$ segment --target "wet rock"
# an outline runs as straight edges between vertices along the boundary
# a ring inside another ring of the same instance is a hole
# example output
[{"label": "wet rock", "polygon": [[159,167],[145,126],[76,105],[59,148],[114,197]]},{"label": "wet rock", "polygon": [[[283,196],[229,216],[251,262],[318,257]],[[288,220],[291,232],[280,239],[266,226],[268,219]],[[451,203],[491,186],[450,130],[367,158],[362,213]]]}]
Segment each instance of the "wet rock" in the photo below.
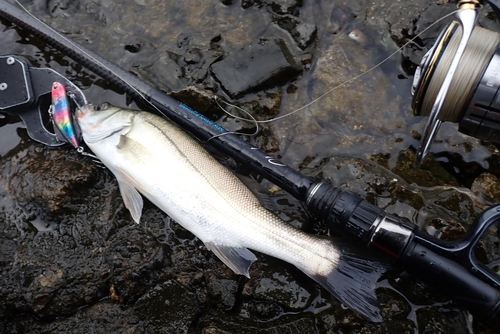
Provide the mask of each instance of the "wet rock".
[{"label": "wet rock", "polygon": [[[32,146],[27,149],[21,149],[16,155],[2,161],[0,183],[0,196],[3,200],[0,228],[3,232],[0,237],[12,240],[2,240],[1,257],[5,264],[1,270],[0,297],[0,317],[21,313],[34,316],[39,320],[50,321],[57,317],[74,315],[82,306],[92,304],[109,295],[116,300],[132,299],[130,291],[138,292],[136,281],[142,282],[138,277],[145,278],[157,268],[158,261],[165,263],[161,251],[149,244],[147,235],[137,236],[137,229],[123,235],[124,240],[108,243],[118,229],[131,220],[120,217],[120,203],[116,202],[118,191],[115,180],[88,158],[73,154],[71,150],[42,150],[37,146]],[[134,241],[142,246],[140,250],[122,244]],[[126,254],[123,259],[117,255],[121,252]],[[54,199],[61,200],[57,206]],[[64,172],[64,166],[70,167]]]},{"label": "wet rock", "polygon": [[273,21],[280,27],[288,32],[296,43],[299,48],[303,50],[310,46],[314,40],[317,34],[317,27],[313,24],[303,22],[294,16],[290,15],[285,15],[281,16],[276,16]]},{"label": "wet rock", "polygon": [[[249,142],[256,146],[263,148],[268,153],[279,152],[279,142],[272,132],[261,124],[256,124],[255,121],[265,121],[271,119],[279,114],[282,97],[282,90],[274,88],[275,89],[269,89],[255,93],[248,94],[241,98],[238,103],[218,99],[218,109],[211,109],[217,111],[219,115],[223,107],[225,111],[224,116],[220,121],[224,128],[230,131],[249,134],[248,138]],[[216,113],[211,114],[216,116]]]},{"label": "wet rock", "polygon": [[378,289],[379,300],[384,318],[393,319],[406,319],[411,311],[411,306],[406,299],[395,291],[391,289]]},{"label": "wet rock", "polygon": [[[212,63],[262,39],[283,38],[305,70],[290,83],[284,78],[277,87],[255,88],[230,102],[249,111],[256,118],[267,119],[297,110],[334,88],[330,93],[291,116],[265,126],[258,135],[245,138],[316,179],[329,181],[336,186],[359,194],[386,211],[406,217],[428,234],[454,241],[488,203],[487,196],[495,194],[495,181],[488,174],[499,176],[498,153],[487,144],[458,133],[454,124],[443,124],[424,169],[417,171],[411,166],[412,156],[426,119],[412,116],[409,80],[397,80],[389,73],[400,63],[399,52],[388,67],[370,69],[441,16],[455,9],[454,3],[422,1],[309,1],[298,8],[299,1],[264,0],[220,1],[153,1],[133,0],[69,1],[23,2],[35,15],[94,51],[162,89],[208,117],[242,130],[255,126],[248,122],[237,122],[219,112],[211,94],[223,94],[214,78],[207,74]],[[292,267],[261,255],[251,268],[251,280],[235,275],[196,238],[146,201],[141,225],[134,225],[122,203],[114,177],[78,156],[42,149],[24,136],[22,126],[1,123],[0,185],[0,331],[7,333],[31,332],[48,333],[86,330],[90,332],[167,332],[186,331],[196,333],[340,333],[459,332],[472,327],[475,333],[486,333],[445,296],[399,271],[382,282],[378,293],[385,321],[372,325],[345,307]],[[129,102],[108,83],[89,73],[30,34],[2,20],[2,48],[5,53],[29,55],[37,66],[52,67],[83,87],[90,101],[109,99],[124,106]],[[273,196],[278,215],[292,224],[313,232],[329,233],[327,228],[311,218],[299,202],[279,190]],[[439,26],[418,40],[402,52],[411,70],[438,34]],[[480,258],[490,262],[499,258],[497,231],[489,234]],[[373,39],[368,43],[348,37],[354,26]],[[496,23],[481,13],[480,25],[495,28]],[[341,16],[331,10],[345,2]],[[145,19],[137,21],[137,11]],[[364,76],[351,80],[369,69]]]},{"label": "wet rock", "polygon": [[476,194],[484,199],[489,202],[496,203],[500,202],[500,183],[498,177],[490,173],[484,173],[477,177],[474,181],[470,189]]},{"label": "wet rock", "polygon": [[210,119],[214,121],[220,118],[221,114],[223,113],[215,100],[216,96],[209,91],[199,88],[195,86],[190,86],[178,91],[171,92],[170,96],[183,103],[190,106],[194,110],[206,116]]},{"label": "wet rock", "polygon": [[415,168],[414,164],[415,160],[415,152],[408,150],[399,153],[397,165],[391,170],[402,177],[409,182],[414,182],[419,185],[428,187],[433,186],[443,185],[458,186],[456,179],[445,170],[438,162],[429,159],[419,168]]},{"label": "wet rock", "polygon": [[243,308],[241,314],[248,315],[252,318],[258,319],[260,321],[268,321],[279,318],[285,311],[282,305],[271,301],[261,300],[255,300],[243,304]]},{"label": "wet rock", "polygon": [[109,278],[113,288],[110,287],[111,296],[114,289],[119,299],[126,301],[134,300],[145,292],[153,278],[158,278],[159,272],[170,262],[165,253],[162,246],[157,243],[155,238],[132,226],[120,229],[109,241],[109,252],[106,253],[106,261],[112,270]]},{"label": "wet rock", "polygon": [[[210,65],[215,61],[222,57],[223,51],[219,44],[221,36],[219,31],[213,32],[213,31],[194,34],[179,30],[178,34],[162,52],[154,52],[154,45],[152,41],[148,40],[138,40],[136,36],[127,37],[127,45],[140,45],[140,49],[136,52],[130,54],[129,64],[132,64],[131,71],[145,80],[150,82],[154,82],[157,87],[167,92],[180,90],[190,85],[201,83],[207,77]],[[129,47],[129,51],[134,49]]]},{"label": "wet rock", "polygon": [[[466,230],[459,222],[449,219],[450,220],[445,220],[441,218],[432,218],[425,227],[425,230],[428,234],[441,239],[449,241],[457,240],[464,236]],[[453,203],[453,205],[460,205],[464,203],[463,199],[456,195],[452,195],[445,200],[449,203]],[[474,221],[475,217],[474,215],[470,216],[470,211],[465,211],[463,217],[459,217],[460,221],[471,223]],[[438,205],[442,204],[446,205],[448,203],[442,203],[438,201],[437,202]]]},{"label": "wet rock", "polygon": [[290,14],[294,13],[297,9],[298,7],[302,6],[302,0],[264,0],[264,2],[270,6],[275,13],[280,14]]},{"label": "wet rock", "polygon": [[320,333],[316,328],[314,321],[311,317],[297,317],[292,315],[282,317],[274,321],[262,323],[254,322],[250,319],[246,319],[242,321],[236,321],[232,319],[226,319],[223,317],[216,317],[209,319],[203,319],[198,326],[198,332],[205,334],[227,334],[231,333],[250,334],[258,333],[267,334],[292,333]]},{"label": "wet rock", "polygon": [[364,324],[351,318],[339,316],[338,314],[325,313],[321,315],[319,323],[318,322],[319,333],[333,334],[340,333],[392,333],[396,332],[407,333],[413,333],[418,331],[415,324],[410,319],[393,318],[389,321],[382,323],[378,323]]},{"label": "wet rock", "polygon": [[17,250],[17,243],[4,234],[2,233],[3,234],[1,237],[3,243],[2,244],[0,254],[0,266],[4,267],[14,261],[14,257]]},{"label": "wet rock", "polygon": [[335,3],[333,7],[330,12],[329,23],[327,27],[326,31],[330,33],[335,34],[342,32],[350,33],[353,27],[355,20],[356,16],[350,7],[342,4]]},{"label": "wet rock", "polygon": [[199,48],[190,48],[185,52],[183,60],[187,65],[198,64],[202,58],[202,54]]},{"label": "wet rock", "polygon": [[[384,21],[388,24],[392,38],[396,40],[401,39],[408,27],[412,25],[411,18],[414,12],[425,13],[421,16],[417,16],[414,22],[419,21],[418,24],[422,30],[424,26],[429,27],[423,22],[432,23],[455,9],[453,3],[444,4],[440,1],[426,2],[402,2],[398,4],[390,1],[382,1],[367,8],[366,15],[368,23],[376,22],[380,25],[380,21]],[[440,29],[439,25],[436,30]]]},{"label": "wet rock", "polygon": [[259,43],[249,45],[225,58],[221,61],[213,64],[211,68],[218,81],[220,81],[226,92],[233,97],[237,97],[245,94],[253,90],[260,90],[267,87],[282,84],[294,78],[301,72],[301,68],[298,66],[283,40],[264,40]]},{"label": "wet rock", "polygon": [[310,304],[312,297],[311,293],[295,281],[290,279],[290,276],[287,272],[281,275],[277,272],[274,272],[271,277],[264,277],[259,280],[253,291],[252,296],[259,299],[267,299],[272,300],[281,304],[289,310],[296,310],[305,309]]},{"label": "wet rock", "polygon": [[[53,213],[59,213],[63,210],[68,210],[77,209],[67,202],[67,198],[71,196],[77,203],[78,189],[85,189],[90,184],[96,181],[95,176],[95,172],[97,165],[89,159],[81,159],[81,156],[74,150],[47,150],[37,146],[32,146],[27,150],[13,157],[10,163],[13,168],[10,171],[8,187],[17,200],[24,203],[35,202],[46,208]],[[85,196],[84,198],[79,198],[81,202],[86,200]]]},{"label": "wet rock", "polygon": [[429,333],[434,332],[438,327],[440,331],[450,333],[468,333],[467,324],[467,314],[461,311],[448,310],[445,312],[440,312],[436,309],[428,308],[422,308],[417,310],[418,326],[420,332],[425,333]]},{"label": "wet rock", "polygon": [[228,279],[224,277],[219,277],[215,275],[208,274],[207,277],[208,281],[207,284],[208,294],[208,298],[211,303],[215,304],[217,308],[226,311],[234,307],[236,302],[236,296],[238,289],[238,281]]},{"label": "wet rock", "polygon": [[[129,251],[130,260],[121,258],[114,247],[109,249],[101,239],[101,247],[78,243],[64,232],[64,227],[59,227],[61,236],[45,235],[24,238],[27,246],[18,248],[17,255],[18,260],[16,265],[5,269],[2,275],[3,279],[1,293],[3,301],[0,311],[11,312],[18,312],[23,311],[29,314],[34,314],[37,318],[47,320],[53,319],[56,315],[69,316],[77,312],[80,307],[93,303],[107,296],[120,301],[125,299],[132,300],[145,288],[144,280],[149,279],[154,270],[145,254],[147,249],[142,254],[142,259]],[[19,300],[15,295],[20,288],[26,289],[23,300]],[[44,255],[48,251],[38,243],[50,245],[50,249],[59,254]],[[23,277],[25,288],[18,285],[19,277]],[[49,259],[56,260],[56,264],[51,264]],[[38,262],[33,262],[30,258],[37,258]],[[135,233],[128,233],[132,238]],[[75,223],[74,229],[80,227]]]},{"label": "wet rock", "polygon": [[245,9],[249,8],[255,5],[258,6],[262,6],[262,1],[260,0],[242,0],[241,3],[241,7]]},{"label": "wet rock", "polygon": [[199,310],[197,304],[195,295],[178,283],[172,280],[170,280],[156,286],[150,290],[136,302],[134,308],[139,319],[145,322],[154,332],[169,333],[187,333]]},{"label": "wet rock", "polygon": [[434,289],[430,289],[427,285],[419,281],[413,277],[406,273],[400,273],[397,277],[393,277],[388,280],[391,287],[401,292],[406,300],[410,303],[416,305],[420,305],[428,303],[437,304],[445,303],[448,299],[448,297],[439,292]]},{"label": "wet rock", "polygon": [[[455,238],[463,233],[464,229],[461,223],[466,224],[472,223],[476,216],[486,206],[471,191],[451,186],[437,186],[430,188],[422,188],[414,184],[407,183],[403,178],[368,160],[338,157],[334,157],[322,165],[323,179],[329,179],[336,186],[356,193],[369,200],[373,198],[374,203],[388,212],[393,212],[410,220],[419,225],[421,229],[426,230],[429,234],[439,237]],[[442,210],[444,205],[449,211],[444,216]],[[307,170],[307,173],[314,173],[314,170]]]},{"label": "wet rock", "polygon": [[139,44],[128,44],[130,45],[125,45],[124,49],[129,52],[134,53],[136,53],[140,51],[141,45]]},{"label": "wet rock", "polygon": [[5,327],[3,333],[18,333],[22,331],[36,333],[47,333],[78,332],[84,331],[94,333],[104,333],[108,332],[119,333],[145,333],[147,326],[128,310],[124,310],[121,305],[105,300],[103,300],[93,305],[83,308],[76,314],[72,317],[61,317],[50,323],[44,323],[37,320],[26,315],[19,318],[15,324],[10,324]]},{"label": "wet rock", "polygon": [[240,106],[244,109],[250,112],[255,115],[261,120],[271,119],[279,114],[280,110],[280,105],[283,97],[282,94],[282,90],[275,88],[273,89],[268,89],[254,94],[250,94],[244,98],[240,99],[242,103]]},{"label": "wet rock", "polygon": [[252,143],[259,145],[266,148],[266,152],[273,154],[277,153],[280,149],[279,142],[274,136],[268,129],[264,129],[262,130],[261,130],[258,136],[253,138],[252,139]]}]

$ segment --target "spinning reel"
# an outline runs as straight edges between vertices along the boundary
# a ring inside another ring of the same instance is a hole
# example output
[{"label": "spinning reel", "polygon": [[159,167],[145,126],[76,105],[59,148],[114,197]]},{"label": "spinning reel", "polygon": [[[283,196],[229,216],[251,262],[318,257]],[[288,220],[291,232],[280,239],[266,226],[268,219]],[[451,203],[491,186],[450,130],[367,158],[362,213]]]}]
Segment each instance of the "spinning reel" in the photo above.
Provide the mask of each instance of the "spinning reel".
[{"label": "spinning reel", "polygon": [[[495,143],[500,143],[500,34],[477,26],[478,10],[481,6],[482,1],[474,0],[459,0],[457,5],[460,10],[456,13],[456,19],[442,31],[434,45],[423,58],[415,74],[412,90],[413,100],[412,105],[415,115],[430,117],[424,129],[416,157],[416,166],[420,165],[428,153],[441,124],[446,121],[458,123],[460,132],[477,138],[491,141]],[[500,20],[500,0],[486,0],[497,16]]]}]

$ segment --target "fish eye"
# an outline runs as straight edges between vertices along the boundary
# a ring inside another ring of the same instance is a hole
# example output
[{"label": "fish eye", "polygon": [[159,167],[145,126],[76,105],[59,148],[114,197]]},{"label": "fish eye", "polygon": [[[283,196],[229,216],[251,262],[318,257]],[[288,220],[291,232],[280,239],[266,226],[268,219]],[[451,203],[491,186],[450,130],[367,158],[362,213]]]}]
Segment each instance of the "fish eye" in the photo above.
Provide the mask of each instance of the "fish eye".
[{"label": "fish eye", "polygon": [[100,104],[95,107],[94,108],[95,111],[100,111],[105,110],[109,107],[109,103],[105,102]]}]

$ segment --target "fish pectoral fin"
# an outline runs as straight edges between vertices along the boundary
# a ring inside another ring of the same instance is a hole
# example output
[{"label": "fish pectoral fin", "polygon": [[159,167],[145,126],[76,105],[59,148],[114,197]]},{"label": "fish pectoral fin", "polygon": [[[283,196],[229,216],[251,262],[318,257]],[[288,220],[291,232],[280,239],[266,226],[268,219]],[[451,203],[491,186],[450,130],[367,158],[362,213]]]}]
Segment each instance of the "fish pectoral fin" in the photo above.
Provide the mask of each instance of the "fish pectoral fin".
[{"label": "fish pectoral fin", "polygon": [[125,122],[121,121],[121,122],[112,123],[105,127],[101,127],[96,129],[92,129],[91,134],[86,133],[85,140],[89,145],[90,144],[97,142],[116,134],[120,134],[124,135],[128,133],[132,125],[132,122]]},{"label": "fish pectoral fin", "polygon": [[127,143],[128,139],[125,135],[120,135],[118,143],[116,146],[118,149],[123,149]]},{"label": "fish pectoral fin", "polygon": [[210,250],[225,264],[236,273],[250,278],[249,273],[249,268],[252,263],[257,259],[255,255],[249,250],[243,247],[238,247],[219,245],[210,242],[206,242],[205,245]]},{"label": "fish pectoral fin", "polygon": [[143,199],[141,195],[130,181],[128,175],[123,171],[119,168],[117,168],[117,172],[114,173],[118,181],[120,191],[125,207],[129,210],[132,217],[135,222],[139,223],[142,212],[143,204]]}]

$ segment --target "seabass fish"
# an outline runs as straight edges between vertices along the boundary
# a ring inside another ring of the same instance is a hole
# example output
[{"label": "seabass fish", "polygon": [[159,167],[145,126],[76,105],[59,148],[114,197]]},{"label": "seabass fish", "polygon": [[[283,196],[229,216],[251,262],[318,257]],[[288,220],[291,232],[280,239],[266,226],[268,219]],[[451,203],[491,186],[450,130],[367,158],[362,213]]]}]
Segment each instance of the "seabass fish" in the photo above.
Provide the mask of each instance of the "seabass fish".
[{"label": "seabass fish", "polygon": [[173,124],[151,113],[123,109],[104,103],[96,107],[88,104],[77,111],[77,117],[85,142],[94,153],[116,176],[124,203],[137,223],[140,219],[143,203],[140,193],[201,240],[213,253],[236,273],[249,277],[249,267],[256,257],[249,249],[273,256],[292,264],[316,281],[346,305],[371,321],[381,321],[374,290],[376,281],[383,271],[376,263],[351,257],[341,253],[331,239],[307,234],[291,226],[263,207],[255,196],[234,174],[215,159],[197,142]]}]

